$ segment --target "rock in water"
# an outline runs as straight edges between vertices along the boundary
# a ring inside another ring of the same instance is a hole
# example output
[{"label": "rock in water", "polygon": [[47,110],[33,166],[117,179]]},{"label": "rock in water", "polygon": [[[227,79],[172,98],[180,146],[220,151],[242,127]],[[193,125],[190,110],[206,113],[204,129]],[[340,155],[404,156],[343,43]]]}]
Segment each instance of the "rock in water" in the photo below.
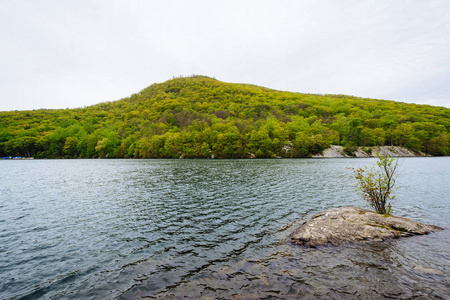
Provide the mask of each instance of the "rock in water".
[{"label": "rock in water", "polygon": [[328,210],[315,215],[313,219],[304,223],[291,234],[291,242],[298,244],[313,247],[321,245],[339,245],[349,243],[375,241],[380,241],[404,236],[421,235],[444,229],[437,226],[418,223],[406,218],[378,214],[365,209],[350,207],[342,207]]}]

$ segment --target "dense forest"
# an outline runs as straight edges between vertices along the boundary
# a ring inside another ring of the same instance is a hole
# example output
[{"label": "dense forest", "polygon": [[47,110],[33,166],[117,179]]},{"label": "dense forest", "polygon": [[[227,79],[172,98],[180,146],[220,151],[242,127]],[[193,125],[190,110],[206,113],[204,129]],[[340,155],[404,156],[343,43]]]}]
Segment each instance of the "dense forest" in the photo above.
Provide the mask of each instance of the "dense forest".
[{"label": "dense forest", "polygon": [[189,158],[308,157],[325,149],[333,144],[345,146],[349,151],[356,146],[396,145],[434,155],[450,155],[450,109],[425,105],[408,104],[392,101],[368,99],[339,95],[327,95],[307,94],[279,91],[253,85],[226,83],[206,76],[177,77],[164,83],[154,84],[127,98],[76,109],[17,111],[0,112],[0,156],[17,156],[41,158],[95,158],[99,157],[120,158]]}]

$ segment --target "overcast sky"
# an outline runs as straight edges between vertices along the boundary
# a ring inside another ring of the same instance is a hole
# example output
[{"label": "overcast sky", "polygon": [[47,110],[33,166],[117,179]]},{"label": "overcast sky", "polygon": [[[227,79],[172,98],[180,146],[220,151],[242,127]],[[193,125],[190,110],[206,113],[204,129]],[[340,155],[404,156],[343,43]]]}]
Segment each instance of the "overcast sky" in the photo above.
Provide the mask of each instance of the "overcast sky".
[{"label": "overcast sky", "polygon": [[450,107],[450,0],[368,1],[306,1],[270,0],[206,1],[188,0],[118,1],[42,0],[38,1],[0,0],[0,111],[46,108],[74,108],[127,97],[156,82],[163,82],[175,76],[197,74],[210,76],[225,82],[248,83],[281,90],[309,93],[344,94],[372,98]]}]

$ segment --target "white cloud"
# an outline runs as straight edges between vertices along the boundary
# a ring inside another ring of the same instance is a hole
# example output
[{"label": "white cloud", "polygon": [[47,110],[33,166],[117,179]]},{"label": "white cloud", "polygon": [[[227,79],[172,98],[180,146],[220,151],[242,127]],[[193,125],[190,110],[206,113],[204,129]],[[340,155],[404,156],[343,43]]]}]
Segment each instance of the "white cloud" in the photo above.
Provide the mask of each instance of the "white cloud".
[{"label": "white cloud", "polygon": [[155,82],[161,82],[177,75],[204,74],[224,81],[251,83],[284,90],[313,93],[336,93],[446,106],[450,107],[448,84],[450,69],[450,3],[446,1],[199,1],[97,1],[87,2],[50,0],[37,2],[23,1],[0,1],[0,110],[77,107],[128,96]]}]

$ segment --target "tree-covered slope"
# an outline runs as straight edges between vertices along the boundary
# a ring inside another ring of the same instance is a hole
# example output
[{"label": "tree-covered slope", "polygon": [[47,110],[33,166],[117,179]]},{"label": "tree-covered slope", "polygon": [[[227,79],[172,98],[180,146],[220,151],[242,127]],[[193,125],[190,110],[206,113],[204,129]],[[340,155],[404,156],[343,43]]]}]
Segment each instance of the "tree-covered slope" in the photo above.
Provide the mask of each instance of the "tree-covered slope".
[{"label": "tree-covered slope", "polygon": [[226,83],[204,76],[176,78],[159,84],[154,84],[127,98],[77,109],[20,111],[0,112],[0,156],[33,156],[38,158],[69,157],[109,157],[174,158],[179,157],[204,158],[213,156],[225,158],[266,157],[306,157],[319,152],[333,144],[350,147],[355,146],[396,145],[435,155],[450,155],[449,141],[450,137],[450,109],[423,105],[408,104],[391,101],[367,99],[341,95],[315,95],[278,91],[252,85]]}]

